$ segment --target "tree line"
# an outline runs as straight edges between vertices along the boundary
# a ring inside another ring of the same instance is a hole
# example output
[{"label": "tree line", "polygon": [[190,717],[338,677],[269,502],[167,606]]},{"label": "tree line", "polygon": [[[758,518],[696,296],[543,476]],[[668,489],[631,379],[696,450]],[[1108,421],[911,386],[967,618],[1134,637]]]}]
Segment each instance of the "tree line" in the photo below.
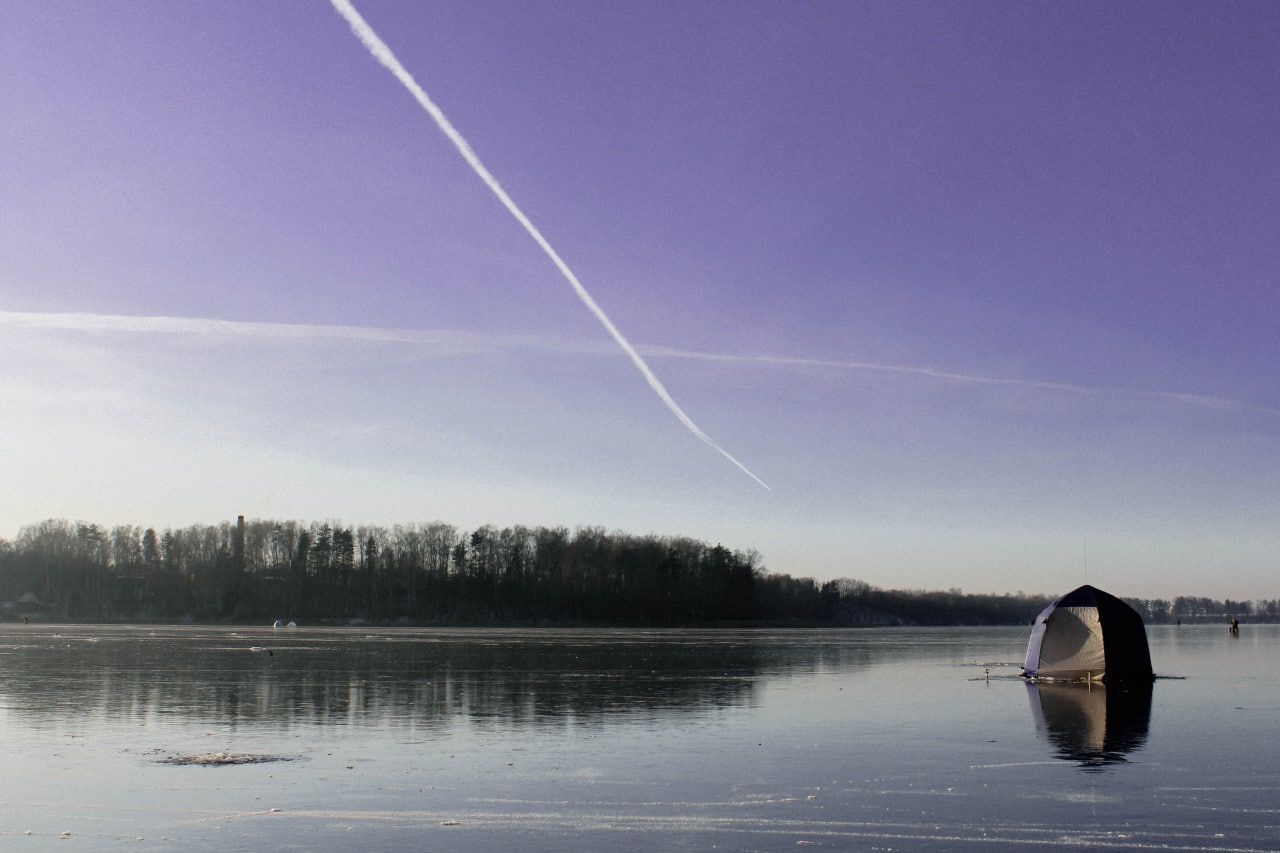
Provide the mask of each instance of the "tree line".
[{"label": "tree line", "polygon": [[[24,527],[13,542],[0,539],[0,615],[101,621],[306,622],[401,624],[521,624],[699,625],[760,622],[808,624],[897,625],[975,625],[1026,624],[1050,601],[1047,596],[884,590],[858,580],[818,581],[766,571],[758,555],[679,536],[636,535],[594,527],[481,527],[468,531],[443,522],[387,527],[241,518],[234,522],[169,529],[125,525],[110,527],[55,518]],[[1237,602],[1182,597],[1171,601],[1131,600],[1148,621],[1197,620],[1220,616],[1280,616],[1280,601]]]},{"label": "tree line", "polygon": [[55,519],[24,527],[13,542],[0,541],[0,601],[11,602],[15,612],[40,610],[52,616],[81,620],[308,621],[428,624],[698,624],[759,619],[757,577],[763,577],[758,556],[681,537],[636,536],[594,528],[482,526],[470,532],[442,522],[381,527],[240,518],[237,522],[162,530],[129,525],[112,527]]},{"label": "tree line", "polygon": [[1232,618],[1270,622],[1280,621],[1280,599],[1234,600],[1229,598],[1221,600],[1194,596],[1180,596],[1171,600],[1159,599],[1126,598],[1125,601],[1135,608],[1147,623],[1163,624],[1187,622],[1191,623],[1224,622]]}]

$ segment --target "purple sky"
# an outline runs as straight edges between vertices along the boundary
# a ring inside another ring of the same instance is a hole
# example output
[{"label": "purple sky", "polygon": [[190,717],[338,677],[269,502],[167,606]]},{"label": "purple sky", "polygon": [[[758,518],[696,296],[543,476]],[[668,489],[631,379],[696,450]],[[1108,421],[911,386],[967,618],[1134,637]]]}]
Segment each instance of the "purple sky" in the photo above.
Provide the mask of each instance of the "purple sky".
[{"label": "purple sky", "polygon": [[400,84],[374,60],[327,3],[0,3],[0,423],[0,537],[48,516],[174,526],[246,516],[396,522],[592,524],[638,532],[681,533],[760,551],[770,569],[820,577],[858,576],[880,586],[1061,592],[1088,578],[1120,594],[1274,597],[1280,560],[1280,145],[1279,5],[1263,3],[1058,4],[828,3],[356,3],[360,10],[702,428],[775,489],[766,493],[672,418],[544,256]]}]

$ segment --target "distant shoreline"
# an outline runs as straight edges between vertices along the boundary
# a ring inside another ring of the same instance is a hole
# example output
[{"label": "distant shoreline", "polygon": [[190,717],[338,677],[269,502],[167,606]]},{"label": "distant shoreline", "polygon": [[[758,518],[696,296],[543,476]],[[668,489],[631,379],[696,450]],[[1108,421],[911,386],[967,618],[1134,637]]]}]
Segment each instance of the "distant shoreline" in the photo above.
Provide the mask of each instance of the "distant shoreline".
[{"label": "distant shoreline", "polygon": [[[854,578],[820,581],[766,570],[758,554],[679,536],[637,535],[591,527],[479,527],[469,532],[443,522],[382,527],[239,518],[233,522],[166,530],[129,525],[111,527],[52,518],[23,528],[14,542],[0,541],[0,619],[119,624],[271,625],[275,620],[330,626],[701,628],[975,626],[1028,625],[1053,597],[1041,594],[882,589]],[[1251,602],[1180,596],[1171,600],[1126,598],[1148,624],[1280,621],[1280,599]]]},{"label": "distant shoreline", "polygon": [[[799,622],[795,621],[669,624],[541,622],[536,624],[517,622],[490,623],[472,622],[374,623],[319,620],[291,628],[274,629],[283,636],[308,629],[441,630],[537,630],[626,631],[702,631],[797,630],[841,630],[862,631],[904,628],[925,629],[969,628],[1007,628],[1030,627],[1030,623],[982,623],[887,624],[828,622]],[[249,622],[122,619],[118,620],[49,618],[44,616],[33,616],[25,624],[21,617],[0,616],[0,625],[14,625],[26,627],[76,627],[98,625],[118,627],[231,628],[273,630],[272,624]],[[1218,626],[1225,629],[1230,620],[1205,617],[1180,621],[1146,622],[1147,626],[1186,627]],[[1280,619],[1268,616],[1239,619],[1240,626],[1280,624]]]}]

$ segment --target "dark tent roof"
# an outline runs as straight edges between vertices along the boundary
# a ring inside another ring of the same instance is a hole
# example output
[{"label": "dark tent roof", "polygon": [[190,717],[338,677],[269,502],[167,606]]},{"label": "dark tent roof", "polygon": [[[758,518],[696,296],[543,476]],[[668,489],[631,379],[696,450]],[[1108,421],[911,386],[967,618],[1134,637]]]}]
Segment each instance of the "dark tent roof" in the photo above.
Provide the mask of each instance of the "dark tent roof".
[{"label": "dark tent roof", "polygon": [[1075,678],[1104,678],[1109,681],[1151,679],[1153,674],[1145,628],[1140,615],[1122,600],[1090,585],[1084,585],[1060,597],[1044,609],[1035,620],[1024,666],[1024,675],[1031,677]]}]

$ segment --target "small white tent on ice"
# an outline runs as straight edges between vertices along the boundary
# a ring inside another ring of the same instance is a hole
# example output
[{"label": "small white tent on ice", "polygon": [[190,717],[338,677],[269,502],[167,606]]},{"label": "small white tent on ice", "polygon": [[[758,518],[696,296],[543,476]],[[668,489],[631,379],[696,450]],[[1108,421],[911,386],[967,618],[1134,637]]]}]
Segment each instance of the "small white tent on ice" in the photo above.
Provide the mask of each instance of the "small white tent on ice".
[{"label": "small white tent on ice", "polygon": [[1023,676],[1038,678],[1107,680],[1150,680],[1154,677],[1145,629],[1141,616],[1124,601],[1086,584],[1062,596],[1045,608],[1035,620],[1023,669]]}]

